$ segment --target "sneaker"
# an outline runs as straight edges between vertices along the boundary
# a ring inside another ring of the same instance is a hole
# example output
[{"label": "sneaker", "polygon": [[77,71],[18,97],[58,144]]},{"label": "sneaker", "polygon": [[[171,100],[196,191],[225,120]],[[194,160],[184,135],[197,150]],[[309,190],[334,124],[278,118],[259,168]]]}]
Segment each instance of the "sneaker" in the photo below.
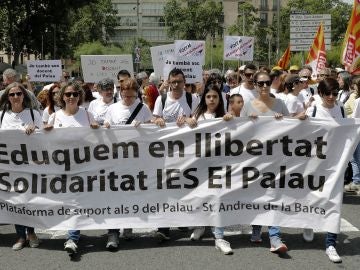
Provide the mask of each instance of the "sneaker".
[{"label": "sneaker", "polygon": [[342,260],[340,256],[338,254],[334,246],[328,246],[330,247],[326,248],[326,255],[329,257],[330,261],[331,261],[335,263],[339,263],[343,261]]},{"label": "sneaker", "polygon": [[233,254],[233,250],[232,250],[229,242],[223,239],[215,239],[215,248],[221,251],[222,252],[224,253],[222,254],[228,255]]},{"label": "sneaker", "polygon": [[344,190],[348,192],[360,192],[360,184],[356,184],[353,182],[350,183],[344,186]]},{"label": "sneaker", "polygon": [[18,239],[16,243],[12,246],[12,250],[17,251],[23,249],[26,245],[26,241],[24,239],[20,238],[21,239]]},{"label": "sneaker", "polygon": [[279,237],[272,237],[271,236],[270,241],[271,246],[270,251],[274,253],[286,253],[288,249],[287,247],[282,241]]},{"label": "sneaker", "polygon": [[29,244],[29,245],[31,248],[35,248],[39,247],[40,243],[40,242],[39,238],[35,235],[34,237],[30,238],[28,238]]},{"label": "sneaker", "polygon": [[114,250],[118,248],[119,240],[119,238],[118,233],[113,232],[108,234],[108,238],[106,246],[106,248],[110,250]]},{"label": "sneaker", "polygon": [[205,227],[196,227],[192,233],[190,237],[191,240],[194,241],[200,240],[204,234],[205,230]]},{"label": "sneaker", "polygon": [[304,228],[303,231],[303,239],[307,242],[312,242],[314,238],[314,233],[313,229],[308,229]]},{"label": "sneaker", "polygon": [[64,244],[64,250],[68,252],[69,256],[70,255],[77,253],[78,246],[77,245],[72,239],[68,239]]},{"label": "sneaker", "polygon": [[126,228],[128,229],[123,229],[123,238],[128,241],[135,239],[135,237],[133,233],[133,230],[130,228]]},{"label": "sneaker", "polygon": [[169,231],[165,230],[167,231],[163,230],[159,230],[155,232],[155,237],[157,237],[159,242],[161,242],[165,241],[170,240]]},{"label": "sneaker", "polygon": [[261,229],[262,227],[257,225],[253,225],[255,226],[252,226],[252,231],[250,241],[254,243],[260,243],[262,242],[261,233]]}]

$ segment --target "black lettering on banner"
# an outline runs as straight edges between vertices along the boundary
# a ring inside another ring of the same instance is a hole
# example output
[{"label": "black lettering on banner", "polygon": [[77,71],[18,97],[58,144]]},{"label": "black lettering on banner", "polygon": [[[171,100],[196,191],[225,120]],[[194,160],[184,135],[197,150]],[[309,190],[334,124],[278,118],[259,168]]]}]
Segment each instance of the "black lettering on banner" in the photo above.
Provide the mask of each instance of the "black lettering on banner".
[{"label": "black lettering on banner", "polygon": [[[65,171],[69,171],[70,169],[70,158],[69,149],[66,149],[62,150],[55,150],[52,155],[52,159],[54,160],[55,164],[60,165],[64,165],[65,163]],[[62,158],[62,159],[59,158],[63,157]]]},{"label": "black lettering on banner", "polygon": [[[89,146],[85,146],[84,149],[84,156],[82,159],[80,156],[80,150],[79,148],[75,148],[74,151],[74,159],[75,163],[80,164],[85,162],[89,162],[90,160],[90,148]],[[96,153],[94,149],[94,157]],[[96,150],[96,147],[95,148]]]},{"label": "black lettering on banner", "polygon": [[[9,160],[3,159],[1,157],[2,155],[6,156],[9,154],[5,151],[0,151],[0,163],[7,164],[9,164]],[[5,144],[0,144],[0,148],[5,148],[6,150],[7,145]]]},{"label": "black lettering on banner", "polygon": [[[24,144],[20,144],[20,146],[21,150],[15,150],[11,152],[11,158],[14,164],[16,165],[29,164],[28,157],[26,149],[26,145]],[[17,156],[21,157],[19,158],[21,159],[17,160]]]},{"label": "black lettering on banner", "polygon": [[251,181],[253,181],[258,178],[260,174],[258,170],[256,168],[252,167],[244,167],[242,171],[243,179],[243,188],[248,188],[248,183]]},{"label": "black lettering on banner", "polygon": [[[11,188],[11,184],[7,181],[4,179],[3,178],[4,176],[9,177],[9,173],[0,173],[0,190],[7,192],[10,192]],[[5,190],[4,188],[5,185]]]},{"label": "black lettering on banner", "polygon": [[123,154],[122,157],[125,158],[129,158],[129,148],[131,147],[133,151],[133,156],[131,157],[138,158],[139,156],[139,147],[137,143],[135,142],[130,142],[126,143],[122,142],[120,143],[114,143],[113,146],[113,157],[114,159],[118,158],[118,149],[120,146],[123,150]]},{"label": "black lettering on banner", "polygon": [[107,160],[109,158],[108,155],[101,156],[104,154],[109,154],[110,152],[109,147],[107,145],[103,144],[99,145],[97,145],[94,149],[94,158],[98,160]]},{"label": "black lettering on banner", "polygon": [[28,181],[24,178],[20,178],[22,177],[18,178],[14,181],[14,191],[20,193],[24,193],[28,190],[29,186]]},{"label": "black lettering on banner", "polygon": [[195,168],[190,168],[184,171],[184,177],[190,180],[192,180],[192,184],[184,184],[184,188],[188,189],[192,189],[197,187],[199,182],[198,178],[197,177],[190,174],[190,172],[195,172],[198,170]]},{"label": "black lettering on banner", "polygon": [[[149,146],[149,153],[151,156],[159,158],[164,157],[165,145],[161,142],[151,142]],[[155,153],[159,151],[160,152],[161,150],[161,153]]]},{"label": "black lettering on banner", "polygon": [[257,155],[262,155],[262,151],[257,151],[255,150],[262,149],[263,149],[263,145],[260,140],[259,140],[253,139],[255,140],[251,140],[247,143],[246,150],[249,154],[256,156]]}]

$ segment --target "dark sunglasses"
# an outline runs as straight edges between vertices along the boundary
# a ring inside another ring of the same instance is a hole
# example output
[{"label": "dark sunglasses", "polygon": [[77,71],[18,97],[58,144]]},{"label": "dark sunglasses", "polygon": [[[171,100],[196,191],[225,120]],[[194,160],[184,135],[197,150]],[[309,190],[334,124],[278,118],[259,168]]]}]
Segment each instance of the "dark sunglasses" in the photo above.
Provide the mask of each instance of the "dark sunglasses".
[{"label": "dark sunglasses", "polygon": [[8,96],[12,97],[16,96],[15,95],[19,97],[23,95],[23,93],[21,92],[17,92],[13,93],[9,93]]},{"label": "dark sunglasses", "polygon": [[244,75],[248,78],[249,78],[255,74],[253,73],[244,73]]},{"label": "dark sunglasses", "polygon": [[328,92],[324,92],[325,97],[326,96],[330,96],[331,95],[335,97],[339,96],[338,95],[338,91],[333,91],[335,92],[330,91]]},{"label": "dark sunglasses", "polygon": [[271,81],[257,81],[256,84],[260,87],[264,87],[266,84],[266,86],[270,86],[271,85]]},{"label": "dark sunglasses", "polygon": [[79,96],[79,92],[68,92],[64,93],[65,96],[69,98],[70,97],[72,96],[76,98],[77,97]]}]

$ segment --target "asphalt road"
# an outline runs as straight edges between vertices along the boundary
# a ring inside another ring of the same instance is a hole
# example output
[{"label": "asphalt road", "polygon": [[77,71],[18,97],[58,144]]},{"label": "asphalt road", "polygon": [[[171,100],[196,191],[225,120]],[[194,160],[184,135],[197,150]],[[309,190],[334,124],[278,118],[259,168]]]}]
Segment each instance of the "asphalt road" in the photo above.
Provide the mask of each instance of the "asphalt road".
[{"label": "asphalt road", "polygon": [[82,231],[82,237],[79,244],[80,252],[79,256],[71,259],[63,249],[63,245],[65,238],[65,232],[55,232],[39,231],[38,236],[43,240],[39,248],[31,248],[27,247],[20,251],[14,251],[10,248],[16,239],[15,231],[12,225],[0,225],[0,270],[22,269],[26,270],[79,269],[125,269],[129,270],[136,269],[199,269],[203,270],[248,269],[299,269],[303,270],[310,269],[359,269],[360,263],[360,196],[345,194],[344,199],[341,233],[338,238],[337,251],[344,261],[340,264],[335,264],[329,261],[324,250],[325,232],[316,232],[314,242],[307,243],[302,240],[302,230],[296,229],[282,228],[282,236],[289,249],[287,255],[281,256],[269,252],[269,241],[267,237],[266,228],[263,228],[263,244],[254,244],[249,241],[249,226],[235,226],[226,229],[226,238],[231,244],[235,254],[226,256],[214,248],[214,241],[209,230],[201,241],[193,242],[189,240],[190,232],[183,232],[176,229],[171,231],[172,240],[160,245],[154,237],[151,229],[137,230],[135,240],[129,242],[121,238],[119,251],[109,252],[105,248],[107,238],[105,230],[99,231]]}]

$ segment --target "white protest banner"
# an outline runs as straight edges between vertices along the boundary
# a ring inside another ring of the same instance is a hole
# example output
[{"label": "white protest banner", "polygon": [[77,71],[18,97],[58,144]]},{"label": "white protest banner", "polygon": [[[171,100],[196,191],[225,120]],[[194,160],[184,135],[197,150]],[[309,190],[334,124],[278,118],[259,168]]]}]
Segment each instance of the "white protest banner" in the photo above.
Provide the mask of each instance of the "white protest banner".
[{"label": "white protest banner", "polygon": [[192,59],[196,58],[200,58],[196,61],[200,61],[202,66],[205,62],[205,41],[195,40],[175,40],[174,45],[175,43],[175,56],[183,56],[192,57]]},{"label": "white protest banner", "polygon": [[225,36],[224,39],[224,60],[236,60],[249,61],[253,61],[254,45],[254,39],[253,37],[241,36]]},{"label": "white protest banner", "polygon": [[27,71],[30,77],[30,81],[37,82],[55,82],[60,81],[62,74],[62,67],[61,60],[32,60],[27,62]]},{"label": "white protest banner", "polygon": [[198,58],[194,57],[185,57],[170,55],[169,54],[166,58],[165,64],[163,68],[163,76],[167,79],[170,71],[174,68],[177,68],[182,70],[184,74],[186,81],[186,83],[191,83],[202,82],[202,65]]},{"label": "white protest banner", "polygon": [[[168,59],[166,58],[169,56],[173,56],[175,47],[174,44],[167,44],[169,45],[164,45],[160,46],[150,47],[151,55],[152,59],[152,63],[155,74],[162,76],[164,72],[163,72],[165,64],[165,63]],[[166,80],[168,74],[167,73],[165,77]]]},{"label": "white protest banner", "polygon": [[89,82],[98,83],[101,79],[108,78],[112,79],[117,82],[117,75],[120,70],[124,69],[130,72],[130,74],[133,74],[133,63],[131,55],[81,55],[81,64],[83,76],[85,82]]},{"label": "white protest banner", "polygon": [[256,121],[240,118],[226,122],[221,119],[203,121],[194,129],[169,124],[163,129],[151,124],[138,127],[125,126],[109,129],[71,128],[57,129],[50,132],[38,132],[29,136],[18,130],[0,130],[0,223],[12,223],[51,229],[73,229],[144,228],[190,226],[224,226],[238,224],[275,225],[300,228],[307,227],[337,233],[340,227],[344,169],[352,155],[360,134],[360,122],[353,119],[330,120],[314,119],[303,121],[287,118],[277,122],[271,117],[259,117]]}]

